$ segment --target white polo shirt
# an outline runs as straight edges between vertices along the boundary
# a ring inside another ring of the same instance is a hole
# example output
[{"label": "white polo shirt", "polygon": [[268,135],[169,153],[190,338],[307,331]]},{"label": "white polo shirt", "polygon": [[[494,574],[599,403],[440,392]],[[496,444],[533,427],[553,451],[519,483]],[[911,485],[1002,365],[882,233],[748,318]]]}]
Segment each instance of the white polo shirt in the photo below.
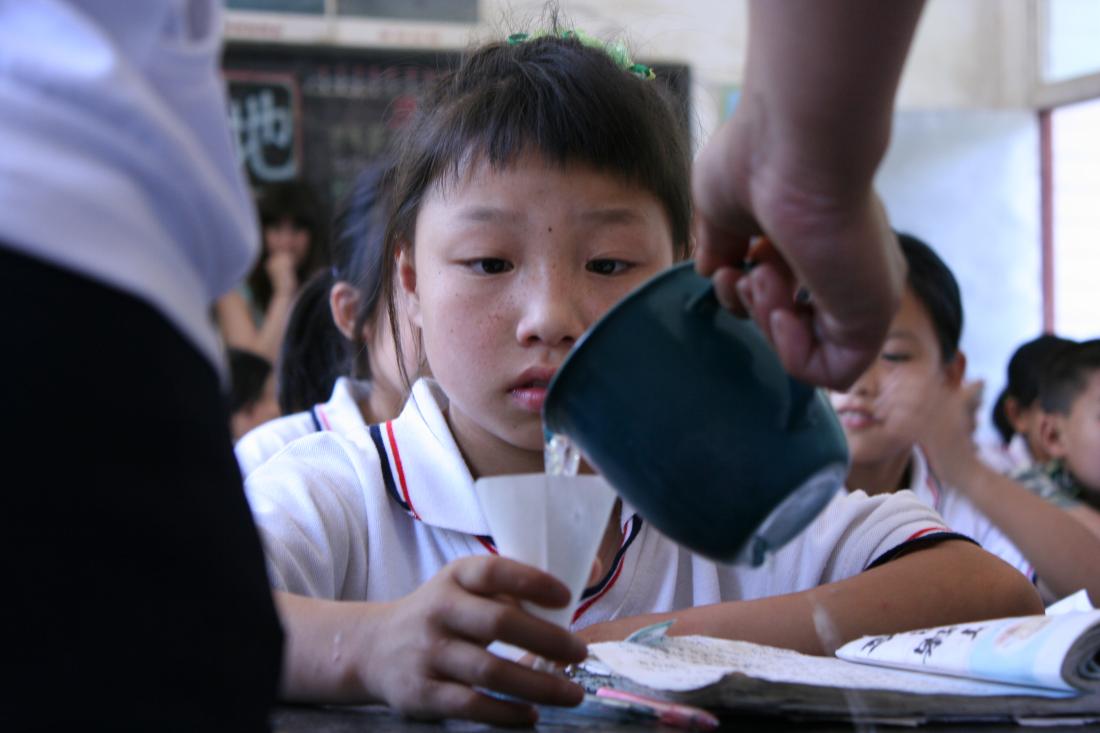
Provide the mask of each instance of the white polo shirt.
[{"label": "white polo shirt", "polygon": [[[277,589],[328,599],[385,601],[408,595],[455,558],[495,551],[473,489],[473,479],[455,443],[442,411],[445,399],[432,381],[421,379],[400,416],[390,422],[344,433],[318,432],[295,441],[247,476],[246,490],[264,544],[271,581]],[[574,617],[573,629],[623,616],[800,591],[851,576],[890,559],[906,544],[954,537],[941,518],[907,491],[874,497],[840,491],[808,529],[759,568],[720,565],[693,554],[667,539],[624,504],[623,539],[614,564],[602,581],[586,591]]]},{"label": "white polo shirt", "polygon": [[309,410],[288,415],[263,423],[250,431],[239,440],[233,448],[243,476],[247,476],[251,471],[277,453],[289,443],[305,435],[326,430],[342,433],[364,429],[365,425],[359,403],[366,400],[370,392],[370,382],[341,377],[335,382],[328,402],[318,404]]},{"label": "white polo shirt", "polygon": [[1033,567],[1019,550],[986,515],[977,508],[964,493],[953,487],[944,484],[931,469],[920,447],[915,447],[910,465],[910,490],[923,502],[934,509],[946,522],[951,529],[976,541],[985,549],[1016,568],[1034,582],[1036,578]]}]

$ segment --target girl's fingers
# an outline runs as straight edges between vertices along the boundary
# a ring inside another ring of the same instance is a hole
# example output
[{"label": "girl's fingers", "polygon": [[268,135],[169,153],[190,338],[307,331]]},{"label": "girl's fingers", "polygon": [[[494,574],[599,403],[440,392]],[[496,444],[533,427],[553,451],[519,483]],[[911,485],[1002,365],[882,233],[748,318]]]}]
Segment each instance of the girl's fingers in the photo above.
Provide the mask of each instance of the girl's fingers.
[{"label": "girl's fingers", "polygon": [[560,581],[551,575],[526,564],[497,556],[479,556],[466,558],[450,564],[454,579],[460,587],[475,595],[488,596],[503,594],[551,608],[561,608],[570,601],[569,589]]},{"label": "girl's fingers", "polygon": [[587,647],[579,638],[562,628],[532,615],[512,604],[475,596],[468,596],[460,603],[452,604],[440,619],[442,626],[448,633],[468,639],[483,646],[497,640],[511,644],[555,662],[574,663],[582,661],[587,656]]},{"label": "girl's fingers", "polygon": [[454,639],[439,645],[433,659],[433,668],[440,677],[474,687],[482,688],[537,704],[561,706],[575,706],[583,700],[584,689],[562,676],[539,671],[499,657],[478,646],[461,640]]},{"label": "girl's fingers", "polygon": [[531,704],[492,697],[461,683],[447,680],[439,680],[431,683],[423,692],[422,697],[411,706],[398,706],[402,713],[412,718],[435,720],[443,718],[459,718],[504,726],[533,726],[538,719],[537,712]]}]

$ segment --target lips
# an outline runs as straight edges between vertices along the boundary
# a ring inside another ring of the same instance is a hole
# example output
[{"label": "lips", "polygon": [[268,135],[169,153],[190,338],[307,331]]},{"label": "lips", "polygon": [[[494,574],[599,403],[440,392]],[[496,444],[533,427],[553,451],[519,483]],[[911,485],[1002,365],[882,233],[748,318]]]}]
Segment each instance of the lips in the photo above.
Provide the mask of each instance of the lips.
[{"label": "lips", "polygon": [[836,412],[843,428],[851,430],[858,430],[867,428],[875,425],[879,422],[872,412],[862,409],[849,407],[836,408]]},{"label": "lips", "polygon": [[532,412],[540,413],[546,397],[547,389],[556,369],[548,367],[533,367],[524,371],[509,388],[509,393],[513,400],[521,409]]}]

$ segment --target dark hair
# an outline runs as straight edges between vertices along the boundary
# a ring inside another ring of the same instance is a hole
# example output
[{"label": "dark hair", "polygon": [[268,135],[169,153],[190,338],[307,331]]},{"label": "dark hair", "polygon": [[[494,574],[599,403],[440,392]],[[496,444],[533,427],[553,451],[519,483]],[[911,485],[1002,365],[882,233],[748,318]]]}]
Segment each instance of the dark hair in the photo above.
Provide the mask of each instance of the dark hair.
[{"label": "dark hair", "polygon": [[334,278],[353,285],[358,295],[349,371],[356,378],[368,380],[371,376],[368,356],[368,346],[363,339],[363,329],[369,323],[375,323],[384,291],[383,282],[386,224],[390,206],[393,170],[390,156],[384,156],[361,173],[356,179],[351,190],[341,206],[334,223],[336,233],[332,245]]},{"label": "dark hair", "polygon": [[[668,89],[661,80],[647,81],[619,67],[606,51],[585,43],[564,30],[554,12],[546,34],[513,44],[504,41],[489,43],[469,53],[457,69],[443,76],[425,93],[397,142],[393,213],[386,233],[386,273],[383,277],[395,340],[400,343],[393,288],[393,270],[398,249],[413,245],[416,218],[425,196],[442,177],[457,179],[471,162],[484,162],[500,171],[526,153],[537,153],[553,165],[583,164],[652,192],[667,214],[678,259],[688,255],[690,232],[690,154],[688,136],[671,103]],[[409,381],[402,362],[402,377]]]},{"label": "dark hair", "polygon": [[250,351],[228,348],[228,355],[230,374],[229,407],[230,413],[235,413],[256,403],[262,396],[265,383],[272,370],[271,364],[264,358]]},{"label": "dark hair", "polygon": [[348,350],[347,341],[333,320],[329,303],[329,296],[334,280],[331,270],[324,269],[315,273],[301,288],[289,316],[277,363],[277,393],[280,410],[284,415],[306,410],[328,399],[336,380],[347,372]]},{"label": "dark hair", "polygon": [[[384,159],[366,168],[356,179],[349,193],[342,202],[334,221],[334,238],[331,245],[333,265],[314,274],[302,287],[290,314],[279,358],[277,377],[279,406],[284,415],[302,411],[328,399],[337,378],[346,375],[361,379],[371,378],[367,347],[362,337],[363,327],[377,316],[380,298],[383,243],[390,167]],[[354,336],[350,343],[332,319],[329,297],[332,287],[337,281],[349,282],[359,295],[354,323]]]},{"label": "dark hair", "polygon": [[996,400],[991,410],[991,415],[992,423],[1003,443],[1007,445],[1011,440],[1015,433],[1015,429],[1007,414],[1005,403],[1008,396],[1007,390],[1003,389]]},{"label": "dark hair", "polygon": [[[315,271],[324,265],[326,258],[320,203],[313,189],[303,181],[287,181],[269,184],[261,190],[257,203],[257,208],[261,226],[261,237],[268,226],[275,225],[285,219],[291,219],[296,226],[308,231],[310,236],[309,250],[297,269],[298,282],[303,282]],[[255,305],[265,311],[274,292],[265,266],[269,255],[265,244],[261,249],[260,256],[248,278],[248,283]]]},{"label": "dark hair", "polygon": [[1039,382],[1039,402],[1042,409],[1048,413],[1067,414],[1071,411],[1074,402],[1086,388],[1090,378],[1095,372],[1100,371],[1100,338],[1064,346],[1055,351],[1045,364],[1041,372]]},{"label": "dark hair", "polygon": [[1045,334],[1024,343],[1017,348],[1010,359],[1007,368],[1007,384],[1005,388],[1005,394],[1014,398],[1021,407],[1030,407],[1038,397],[1040,376],[1046,363],[1060,350],[1076,342],[1050,334]]},{"label": "dark hair", "polygon": [[940,347],[942,363],[949,363],[957,353],[963,325],[963,312],[960,292],[957,281],[950,269],[929,245],[911,234],[898,232],[898,240],[908,265],[907,283],[929,314]]}]

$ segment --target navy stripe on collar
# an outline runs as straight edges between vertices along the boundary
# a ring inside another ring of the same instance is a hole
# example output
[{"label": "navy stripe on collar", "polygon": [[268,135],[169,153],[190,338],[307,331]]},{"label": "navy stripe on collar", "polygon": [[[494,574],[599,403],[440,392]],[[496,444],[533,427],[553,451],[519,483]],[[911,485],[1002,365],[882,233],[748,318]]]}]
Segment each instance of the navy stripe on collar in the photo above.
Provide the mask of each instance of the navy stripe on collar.
[{"label": "navy stripe on collar", "polygon": [[581,602],[601,592],[613,578],[616,570],[622,560],[623,556],[640,532],[643,522],[642,518],[638,515],[634,515],[632,519],[630,535],[618,550],[608,571],[602,579],[595,585],[585,589],[580,598]]},{"label": "navy stripe on collar", "polygon": [[955,532],[947,531],[941,531],[924,535],[912,540],[908,540],[886,551],[873,560],[864,570],[869,570],[880,566],[908,552],[948,540],[961,540],[969,542],[980,547],[980,544],[971,538]]},{"label": "navy stripe on collar", "polygon": [[388,494],[402,509],[411,514],[411,510],[398,491],[394,479],[390,466],[389,459],[382,436],[379,425],[375,424],[369,427],[369,433],[378,453],[384,485]]},{"label": "navy stripe on collar", "polygon": [[314,429],[319,432],[323,432],[324,430],[322,423],[320,421],[316,411],[318,407],[316,404],[314,407],[310,409],[309,413],[313,423]]}]

